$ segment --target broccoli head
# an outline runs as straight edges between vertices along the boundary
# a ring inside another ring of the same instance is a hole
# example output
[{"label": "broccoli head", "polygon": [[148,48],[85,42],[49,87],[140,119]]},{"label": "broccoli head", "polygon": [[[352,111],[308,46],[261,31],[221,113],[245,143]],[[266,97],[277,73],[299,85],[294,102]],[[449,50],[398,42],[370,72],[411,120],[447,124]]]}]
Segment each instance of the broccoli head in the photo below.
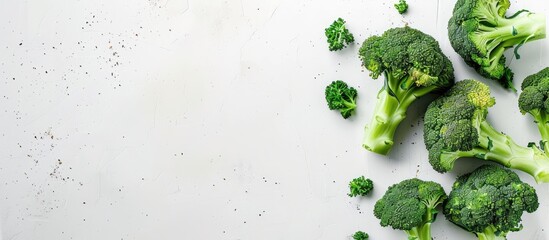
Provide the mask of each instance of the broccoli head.
[{"label": "broccoli head", "polygon": [[353,87],[349,87],[345,82],[340,80],[336,80],[327,86],[325,90],[325,96],[328,106],[330,110],[339,110],[343,118],[347,118],[354,114],[356,107],[356,103],[357,91]]},{"label": "broccoli head", "polygon": [[327,43],[328,41],[330,51],[335,51],[340,50],[344,48],[348,45],[354,42],[354,38],[353,34],[349,32],[345,25],[345,21],[341,18],[336,19],[329,27],[325,29],[325,34],[327,38]]},{"label": "broccoli head", "polygon": [[437,213],[436,207],[442,203],[448,197],[440,184],[430,181],[425,181],[415,178],[406,180],[394,185],[390,186],[382,198],[377,201],[374,207],[374,214],[376,218],[380,219],[380,226],[390,226],[394,229],[403,230],[408,235],[408,239],[421,240],[431,240],[431,223],[435,221]]},{"label": "broccoli head", "polygon": [[498,166],[490,165],[485,165],[478,168],[472,172],[459,177],[454,184],[447,200],[444,204],[443,212],[447,219],[462,228],[477,235],[479,240],[490,239],[495,240],[499,239],[504,240],[508,232],[517,231],[521,229],[520,223],[523,212],[532,213],[538,208],[539,204],[537,195],[535,189],[528,184],[521,181],[516,173]]},{"label": "broccoli head", "polygon": [[532,115],[538,127],[542,139],[539,146],[545,151],[549,151],[549,78],[549,66],[539,72],[525,78],[521,86],[522,90],[518,100],[518,104],[521,112],[524,114],[528,113]]},{"label": "broccoli head", "polygon": [[458,0],[453,11],[453,15],[450,19],[448,25],[448,31],[450,42],[454,49],[464,60],[467,64],[475,69],[478,73],[487,78],[497,80],[504,88],[514,89],[513,82],[513,72],[506,65],[506,60],[504,55],[504,51],[509,48],[515,46],[515,55],[517,59],[521,58],[517,51],[520,46],[527,42],[545,38],[546,26],[545,16],[541,14],[535,14],[526,10],[522,10],[509,17],[505,16],[511,4],[509,0]]},{"label": "broccoli head", "polygon": [[406,1],[404,0],[399,0],[399,3],[395,4],[394,5],[394,6],[397,10],[399,13],[399,14],[403,14],[407,11],[408,7],[408,5]]},{"label": "broccoli head", "polygon": [[372,180],[368,179],[363,176],[362,176],[352,180],[349,184],[350,191],[351,192],[347,195],[351,197],[360,196],[365,196],[370,193],[373,189],[373,184]]},{"label": "broccoli head", "polygon": [[363,147],[376,153],[386,155],[394,144],[394,134],[401,121],[405,118],[408,107],[418,98],[432,92],[443,92],[452,86],[454,82],[454,70],[451,62],[441,50],[437,41],[432,37],[418,30],[408,27],[389,29],[380,36],[372,36],[365,40],[359,51],[359,56],[364,67],[370,71],[370,76],[376,80],[382,73],[385,79],[383,87],[377,96],[377,102],[371,122],[365,128],[365,136],[363,142]]},{"label": "broccoli head", "polygon": [[533,144],[526,147],[517,145],[510,137],[494,129],[486,120],[488,108],[495,104],[495,100],[490,94],[490,90],[488,86],[476,80],[464,80],[458,82],[445,94],[431,103],[427,109],[424,120],[424,136],[425,144],[429,152],[429,161],[436,171],[445,172],[452,169],[456,160],[462,157],[472,157],[499,163],[507,167],[523,171],[533,176],[537,182],[549,182],[549,157]]},{"label": "broccoli head", "polygon": [[369,239],[369,235],[366,233],[362,231],[358,231],[352,236],[353,238],[353,240],[365,240]]}]

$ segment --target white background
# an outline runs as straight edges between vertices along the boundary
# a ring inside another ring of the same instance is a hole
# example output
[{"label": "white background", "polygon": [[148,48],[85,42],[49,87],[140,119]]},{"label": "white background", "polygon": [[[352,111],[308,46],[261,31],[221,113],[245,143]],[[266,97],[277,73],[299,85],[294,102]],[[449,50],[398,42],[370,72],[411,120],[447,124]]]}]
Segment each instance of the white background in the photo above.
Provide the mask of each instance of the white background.
[{"label": "white background", "polygon": [[[406,238],[403,232],[380,227],[372,212],[374,203],[391,184],[412,177],[438,181],[449,191],[455,176],[473,169],[482,162],[470,159],[458,161],[455,170],[444,175],[434,172],[428,162],[422,136],[422,115],[431,96],[414,103],[396,135],[396,144],[389,156],[381,156],[362,150],[361,145],[364,124],[370,119],[381,80],[373,81],[361,67],[357,54],[360,43],[367,37],[407,23],[435,37],[454,64],[456,79],[481,78],[452,50],[447,37],[446,27],[454,1],[409,0],[410,12],[401,17],[393,7],[393,1],[365,0],[323,1],[317,0],[133,0],[86,1],[64,0],[0,0],[0,9],[0,219],[1,238],[6,240],[65,239],[265,239],[348,239],[357,229],[368,232],[373,240]],[[530,116],[521,116],[516,103],[518,95],[504,90],[494,82],[486,80],[497,100],[488,117],[496,128],[509,134],[520,144],[539,140],[539,134]],[[524,230],[509,235],[509,239],[548,239],[549,184],[536,185],[530,176],[520,173],[521,178],[537,188],[541,204],[537,212],[524,215]],[[336,79],[343,79],[359,90],[358,115],[346,120],[327,108],[324,98],[324,86]],[[527,44],[521,50],[523,59],[508,61],[515,72],[517,89],[524,77],[545,67],[549,57],[547,39]],[[357,44],[340,52],[328,51],[323,29],[338,17],[343,17],[357,40]],[[473,235],[454,226],[440,215],[433,227],[434,239],[474,239]],[[346,197],[348,180],[361,175],[374,179],[375,193],[365,198]],[[544,0],[513,1],[512,12],[524,8],[548,14],[549,7]]]}]

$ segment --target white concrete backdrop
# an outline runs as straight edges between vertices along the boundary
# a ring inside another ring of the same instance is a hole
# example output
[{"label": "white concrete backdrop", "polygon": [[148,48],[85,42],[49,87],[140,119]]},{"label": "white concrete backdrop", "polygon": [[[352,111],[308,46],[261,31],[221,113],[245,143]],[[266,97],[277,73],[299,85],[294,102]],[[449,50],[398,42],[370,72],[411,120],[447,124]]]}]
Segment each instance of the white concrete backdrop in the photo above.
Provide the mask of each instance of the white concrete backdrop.
[{"label": "white concrete backdrop", "polygon": [[[435,172],[427,162],[427,152],[423,143],[421,117],[429,99],[425,98],[412,106],[408,117],[396,134],[396,146],[388,157],[381,157],[360,148],[364,124],[370,119],[376,94],[383,81],[373,81],[361,67],[357,55],[359,44],[369,36],[406,23],[435,37],[455,65],[457,79],[480,78],[451,48],[445,30],[455,1],[427,0],[409,0],[410,12],[401,17],[393,8],[393,1],[361,0],[330,1],[326,0],[147,0],[79,0],[0,0],[0,169],[0,237],[5,240],[70,239],[126,240],[131,239],[303,239],[344,240],[357,230],[369,232],[372,239],[406,239],[402,232],[380,227],[372,212],[374,203],[390,184],[412,177],[438,181],[448,190],[456,175],[472,170],[480,161],[460,160],[453,172],[444,175]],[[489,121],[521,144],[540,138],[530,116],[521,116],[516,103],[518,95],[504,90],[491,81],[486,81],[492,88],[498,104],[490,110]],[[327,109],[323,94],[326,84],[337,79],[344,80],[359,90],[358,114],[345,122],[336,112]],[[524,230],[509,235],[509,239],[548,239],[549,184],[536,185],[528,175],[520,173],[523,180],[535,185],[542,204],[537,212],[524,215]],[[524,45],[521,60],[509,61],[515,72],[517,88],[524,77],[546,66],[549,58],[548,41],[544,40]],[[324,29],[337,17],[344,17],[358,44],[337,53],[327,51]],[[375,192],[369,197],[361,199],[346,197],[348,180],[363,174],[375,181]],[[475,239],[471,235],[452,225],[441,215],[432,228],[435,239]],[[548,14],[549,6],[545,1],[514,0],[512,12],[524,8]]]}]

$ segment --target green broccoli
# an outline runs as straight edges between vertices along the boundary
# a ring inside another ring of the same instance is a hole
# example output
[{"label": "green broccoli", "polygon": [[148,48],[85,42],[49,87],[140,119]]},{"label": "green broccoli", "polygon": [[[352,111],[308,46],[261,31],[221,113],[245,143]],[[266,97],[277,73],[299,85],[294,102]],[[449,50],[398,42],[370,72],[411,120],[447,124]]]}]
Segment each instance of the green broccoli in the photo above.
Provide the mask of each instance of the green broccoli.
[{"label": "green broccoli", "polygon": [[535,74],[531,75],[524,79],[521,87],[522,91],[519,98],[518,103],[520,110],[523,114],[530,113],[533,117],[538,127],[542,139],[539,146],[545,151],[549,151],[549,67],[548,67]]},{"label": "green broccoli", "polygon": [[339,110],[343,118],[347,119],[349,117],[354,114],[356,107],[356,103],[357,91],[353,87],[349,87],[345,82],[340,80],[336,80],[327,86],[325,90],[325,96],[328,106],[330,110]]},{"label": "green broccoli", "polygon": [[377,95],[377,103],[371,121],[365,128],[365,136],[363,142],[363,147],[372,152],[385,155],[389,152],[394,143],[394,134],[401,121],[405,118],[408,107],[418,98],[432,92],[443,92],[452,86],[454,82],[454,70],[451,62],[441,50],[437,41],[432,37],[418,30],[409,27],[391,28],[384,32],[382,36],[372,36],[365,40],[359,51],[363,66],[370,71],[370,76],[376,80],[382,73],[385,78],[384,85]]},{"label": "green broccoli", "polygon": [[515,55],[518,60],[520,57],[517,52],[518,48],[524,43],[545,38],[546,32],[546,23],[545,16],[541,14],[535,14],[526,10],[522,10],[509,17],[505,15],[511,4],[509,0],[458,0],[453,11],[453,15],[450,19],[448,25],[448,31],[450,42],[454,49],[464,60],[468,65],[472,67],[480,74],[485,77],[499,81],[500,84],[506,88],[515,90],[512,80],[514,74],[506,65],[506,60],[504,55],[504,51],[509,48],[515,46]]},{"label": "green broccoli", "polygon": [[490,90],[488,86],[476,80],[464,80],[457,83],[444,95],[432,102],[427,109],[424,120],[424,140],[429,153],[429,162],[437,172],[445,172],[452,169],[456,160],[463,157],[473,157],[498,163],[508,167],[523,171],[533,176],[537,182],[549,182],[549,157],[533,144],[526,147],[517,145],[510,137],[494,129],[486,119],[488,108],[495,104],[495,100],[490,94]]},{"label": "green broccoli", "polygon": [[404,0],[399,0],[399,3],[395,4],[394,5],[394,6],[397,10],[399,13],[399,14],[403,14],[407,11],[408,7],[408,5],[406,1]]},{"label": "green broccoli", "polygon": [[330,51],[335,51],[340,50],[344,48],[348,45],[354,42],[354,37],[345,26],[345,22],[342,18],[338,18],[337,20],[332,23],[329,27],[325,29],[325,34],[327,38],[327,43],[328,41]]},{"label": "green broccoli", "polygon": [[353,235],[353,239],[356,240],[367,240],[369,237],[370,236],[366,233],[362,231],[358,231]]},{"label": "green broccoli", "polygon": [[406,180],[394,185],[390,186],[382,198],[375,203],[374,210],[374,214],[376,218],[380,219],[380,226],[390,226],[394,229],[404,230],[410,239],[419,240],[431,240],[431,224],[435,221],[437,213],[436,207],[442,203],[448,197],[441,185],[435,182],[429,181],[425,181],[415,178]]},{"label": "green broccoli", "polygon": [[535,211],[539,205],[538,198],[535,189],[528,184],[523,182],[519,179],[518,175],[510,170],[491,165],[485,165],[478,168],[472,172],[459,177],[454,184],[447,200],[444,204],[443,212],[447,219],[462,228],[477,235],[479,240],[505,240],[508,232],[521,230],[521,217],[524,211],[531,213]]},{"label": "green broccoli", "polygon": [[351,180],[349,184],[350,191],[351,192],[347,195],[351,197],[361,196],[365,196],[370,193],[373,189],[373,184],[372,180],[368,179],[367,179],[363,176]]}]

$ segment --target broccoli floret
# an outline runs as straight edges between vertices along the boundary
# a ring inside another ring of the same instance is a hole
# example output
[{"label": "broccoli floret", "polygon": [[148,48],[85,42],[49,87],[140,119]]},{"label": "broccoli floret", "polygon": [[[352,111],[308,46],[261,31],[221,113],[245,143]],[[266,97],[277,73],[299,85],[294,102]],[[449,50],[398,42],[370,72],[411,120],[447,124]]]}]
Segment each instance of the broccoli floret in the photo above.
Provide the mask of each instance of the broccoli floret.
[{"label": "broccoli floret", "polygon": [[522,226],[520,224],[522,215],[524,211],[531,213],[535,211],[539,205],[538,198],[535,189],[528,184],[521,181],[516,173],[498,166],[489,165],[485,165],[478,168],[472,172],[459,177],[454,184],[447,200],[444,204],[443,212],[447,219],[462,228],[477,235],[478,239],[483,240],[505,240],[507,233],[520,230]]},{"label": "broccoli floret", "polygon": [[498,163],[508,167],[523,171],[533,176],[537,182],[549,182],[549,157],[542,151],[534,145],[524,147],[517,144],[508,136],[493,128],[486,118],[489,108],[495,104],[495,100],[490,94],[490,90],[488,86],[476,80],[464,80],[458,82],[445,94],[431,103],[427,109],[424,120],[424,140],[429,153],[429,161],[436,171],[445,172],[452,169],[456,160],[463,157],[473,157]]},{"label": "broccoli floret", "polygon": [[372,180],[368,179],[363,176],[351,180],[349,184],[350,191],[351,192],[347,195],[351,197],[361,196],[365,196],[370,193],[373,189],[373,184]]},{"label": "broccoli floret", "polygon": [[399,0],[399,3],[395,4],[394,5],[394,6],[397,10],[399,13],[399,14],[403,14],[407,11],[408,7],[408,5],[406,1],[404,0]]},{"label": "broccoli floret", "polygon": [[348,45],[354,42],[354,37],[345,26],[345,22],[342,18],[338,18],[337,20],[332,23],[329,27],[325,29],[325,34],[327,38],[327,43],[328,41],[330,51],[335,51],[340,50],[344,48]]},{"label": "broccoli floret", "polygon": [[539,146],[545,151],[549,151],[549,66],[539,72],[531,75],[524,79],[521,87],[522,91],[519,98],[518,103],[521,112],[524,114],[528,113],[532,115],[538,127],[542,139]]},{"label": "broccoli floret", "polygon": [[367,240],[369,237],[370,236],[366,233],[362,231],[358,231],[353,235],[353,239],[356,240]]},{"label": "broccoli floret", "polygon": [[464,60],[468,65],[472,67],[480,74],[485,77],[499,81],[500,84],[506,88],[515,90],[513,83],[513,72],[506,65],[506,60],[504,54],[505,50],[515,46],[515,55],[518,60],[520,57],[517,52],[518,48],[524,43],[545,38],[546,32],[546,23],[545,16],[541,14],[535,14],[526,10],[522,10],[509,17],[505,16],[510,6],[510,0],[458,0],[453,11],[453,15],[450,19],[448,25],[448,31],[450,42],[454,49]]},{"label": "broccoli floret", "polygon": [[454,70],[451,62],[441,50],[437,41],[432,37],[418,30],[408,27],[389,29],[380,36],[372,36],[365,40],[359,51],[359,56],[364,67],[370,71],[370,76],[376,80],[383,73],[385,80],[384,85],[377,97],[377,103],[371,121],[365,128],[365,136],[363,142],[363,147],[370,151],[380,154],[386,155],[393,145],[395,132],[401,121],[405,118],[408,107],[418,98],[432,92],[443,92],[452,86],[454,82]]},{"label": "broccoli floret", "polygon": [[380,219],[380,226],[390,226],[394,229],[403,230],[408,235],[408,239],[421,240],[431,240],[431,224],[435,221],[438,211],[435,209],[448,197],[441,185],[435,182],[429,181],[425,181],[415,178],[406,180],[394,185],[390,186],[382,198],[377,201],[374,207],[374,214],[376,218]]},{"label": "broccoli floret", "polygon": [[345,82],[340,80],[336,80],[327,86],[325,90],[325,96],[328,106],[330,110],[339,110],[343,118],[347,119],[349,117],[354,114],[356,107],[356,103],[357,91],[352,87],[348,86]]}]

